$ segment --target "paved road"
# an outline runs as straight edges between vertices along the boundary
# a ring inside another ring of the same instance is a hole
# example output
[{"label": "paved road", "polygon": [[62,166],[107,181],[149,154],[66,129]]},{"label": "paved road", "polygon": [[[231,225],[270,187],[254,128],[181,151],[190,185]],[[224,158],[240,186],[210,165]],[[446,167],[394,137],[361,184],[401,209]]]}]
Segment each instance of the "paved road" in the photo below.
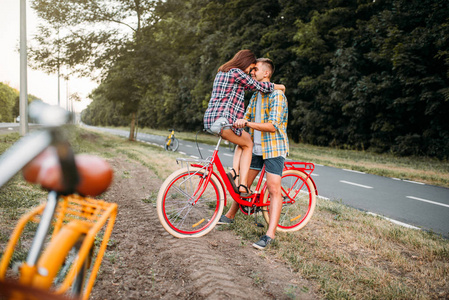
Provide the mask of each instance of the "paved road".
[{"label": "paved road", "polygon": [[[0,135],[2,134],[6,134],[14,132],[19,132],[20,127],[19,125],[21,124],[17,123],[0,123]],[[33,130],[40,127],[40,125],[30,123],[29,126],[29,130]]]},{"label": "paved road", "polygon": [[[319,194],[322,198],[339,201],[355,208],[389,218],[403,225],[425,229],[441,234],[449,238],[449,189],[420,183],[368,174],[359,172],[317,165],[312,177],[316,183]],[[195,157],[201,157],[194,142],[180,141],[178,153]],[[158,145],[163,145],[166,137],[139,133],[137,139]],[[231,166],[233,153],[223,146],[219,153],[220,158],[224,166]],[[210,145],[200,144],[200,150],[204,158],[211,155],[214,147]],[[95,128],[126,137],[129,132],[117,130],[101,128]]]},{"label": "paved road", "polygon": [[5,134],[14,132],[18,132],[19,130],[19,124],[17,123],[0,123],[0,134]]}]

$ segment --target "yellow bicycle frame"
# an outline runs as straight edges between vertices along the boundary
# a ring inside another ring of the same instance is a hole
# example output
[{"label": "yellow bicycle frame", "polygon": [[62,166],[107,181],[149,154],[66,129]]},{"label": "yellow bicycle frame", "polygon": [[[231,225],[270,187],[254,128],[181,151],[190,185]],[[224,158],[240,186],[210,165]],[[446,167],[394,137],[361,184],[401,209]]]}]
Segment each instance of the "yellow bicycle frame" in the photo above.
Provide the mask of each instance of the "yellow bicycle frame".
[{"label": "yellow bicycle frame", "polygon": [[[93,286],[113,228],[117,212],[117,204],[76,195],[64,196],[58,204],[55,215],[55,220],[51,240],[41,254],[36,266],[29,266],[24,262],[20,268],[20,283],[47,290],[51,288],[54,278],[58,272],[71,248],[79,241],[80,237],[84,237],[77,257],[68,274],[59,287],[52,292],[56,294],[63,294],[69,289],[81,267],[88,257],[96,238],[101,240],[98,252],[93,259],[94,263],[82,294],[82,299],[88,299]],[[46,204],[42,204],[21,218],[12,234],[0,263],[0,281],[4,281],[7,269],[17,243],[26,225],[30,222],[38,223]],[[104,227],[104,233],[99,233]]]},{"label": "yellow bicycle frame", "polygon": [[172,130],[168,137],[168,140],[166,144],[168,145],[166,146],[170,146],[172,139],[172,138],[174,135],[175,131],[173,130]]}]

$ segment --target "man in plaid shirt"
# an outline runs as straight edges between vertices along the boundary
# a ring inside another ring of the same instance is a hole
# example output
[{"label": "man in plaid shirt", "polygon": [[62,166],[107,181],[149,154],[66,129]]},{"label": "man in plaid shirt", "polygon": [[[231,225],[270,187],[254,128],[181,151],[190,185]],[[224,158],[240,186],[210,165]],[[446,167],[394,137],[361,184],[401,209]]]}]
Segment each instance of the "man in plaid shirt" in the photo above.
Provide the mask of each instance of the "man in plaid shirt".
[{"label": "man in plaid shirt", "polygon": [[[282,207],[281,180],[285,157],[288,155],[289,147],[288,139],[286,131],[288,116],[288,105],[287,100],[283,92],[278,89],[270,93],[262,93],[258,91],[254,93],[251,99],[245,115],[243,119],[239,119],[234,123],[234,127],[240,128],[249,127],[254,144],[253,149],[253,155],[250,170],[248,176],[248,186],[249,188],[264,164],[267,172],[267,185],[270,196],[270,217],[269,226],[266,235],[262,236],[258,242],[253,244],[254,248],[263,249],[274,241],[276,229],[279,220]],[[265,82],[269,82],[274,70],[274,66],[271,60],[265,58],[257,59],[256,67],[251,71],[251,75],[258,81]],[[221,223],[232,223],[235,216],[239,208],[238,204],[234,202],[231,208],[225,216],[222,216]]]}]

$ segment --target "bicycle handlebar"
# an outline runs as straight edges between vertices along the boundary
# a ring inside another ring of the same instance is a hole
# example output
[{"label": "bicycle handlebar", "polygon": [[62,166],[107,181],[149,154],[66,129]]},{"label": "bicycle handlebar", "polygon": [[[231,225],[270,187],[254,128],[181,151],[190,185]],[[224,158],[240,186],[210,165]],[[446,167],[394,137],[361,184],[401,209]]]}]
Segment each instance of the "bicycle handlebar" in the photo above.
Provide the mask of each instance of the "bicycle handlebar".
[{"label": "bicycle handlebar", "polygon": [[37,123],[45,126],[52,127],[57,127],[62,125],[67,124],[71,117],[71,115],[69,112],[58,106],[53,106],[37,100],[32,102],[29,106],[29,116],[37,121]]}]

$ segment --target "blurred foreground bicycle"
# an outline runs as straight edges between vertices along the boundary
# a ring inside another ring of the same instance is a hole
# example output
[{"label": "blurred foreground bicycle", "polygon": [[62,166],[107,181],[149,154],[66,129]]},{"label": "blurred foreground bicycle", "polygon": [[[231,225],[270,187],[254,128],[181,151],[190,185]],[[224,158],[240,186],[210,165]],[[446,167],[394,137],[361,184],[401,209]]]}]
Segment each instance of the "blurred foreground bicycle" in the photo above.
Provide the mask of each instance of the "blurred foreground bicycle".
[{"label": "blurred foreground bicycle", "polygon": [[[9,240],[0,263],[0,293],[8,299],[36,299],[38,294],[28,295],[26,290],[41,290],[51,295],[63,295],[80,299],[88,299],[93,286],[113,228],[117,212],[117,204],[91,198],[102,194],[112,182],[113,172],[108,163],[99,157],[83,154],[75,156],[60,127],[67,122],[69,116],[67,112],[57,107],[33,102],[30,106],[30,114],[48,127],[33,132],[22,138],[0,156],[0,188],[22,169],[24,178],[29,182],[39,184],[48,191],[47,202],[35,208],[20,219]],[[18,275],[7,279],[6,274],[15,250],[20,241],[25,227],[30,223],[38,223],[37,228],[25,262],[20,263]],[[16,287],[27,287],[22,289]]]}]

